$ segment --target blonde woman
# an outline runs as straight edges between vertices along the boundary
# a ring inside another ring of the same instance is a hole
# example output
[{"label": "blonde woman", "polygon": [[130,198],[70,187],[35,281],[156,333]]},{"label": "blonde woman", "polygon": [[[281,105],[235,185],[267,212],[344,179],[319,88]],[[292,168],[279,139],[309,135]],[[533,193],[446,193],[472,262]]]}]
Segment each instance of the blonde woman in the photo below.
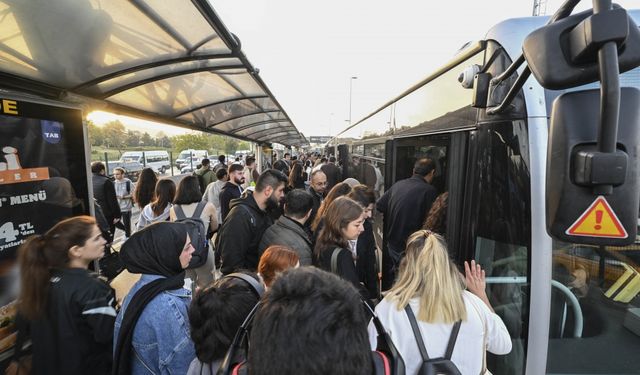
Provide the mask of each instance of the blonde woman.
[{"label": "blonde woman", "polygon": [[[449,258],[444,238],[427,230],[421,230],[408,237],[405,256],[401,262],[397,281],[384,299],[376,307],[377,314],[404,359],[408,375],[416,374],[422,363],[422,358],[410,322],[406,306],[410,306],[411,313],[415,316],[422,340],[430,358],[443,357],[455,323],[461,321],[459,330],[451,356],[451,360],[462,374],[478,374],[484,372],[485,364],[485,349],[495,354],[506,354],[511,351],[512,343],[508,332],[500,317],[494,313],[485,292],[485,273],[473,260],[470,265],[465,262],[465,281]],[[369,329],[372,348],[376,346],[376,330],[370,325]]]}]

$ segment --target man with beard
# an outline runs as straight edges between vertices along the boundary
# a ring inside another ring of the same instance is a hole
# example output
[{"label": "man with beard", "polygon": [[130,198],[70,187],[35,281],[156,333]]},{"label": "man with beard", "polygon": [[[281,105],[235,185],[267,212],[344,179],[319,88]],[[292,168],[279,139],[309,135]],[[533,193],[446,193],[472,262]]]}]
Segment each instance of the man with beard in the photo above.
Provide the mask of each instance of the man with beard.
[{"label": "man with beard", "polygon": [[231,200],[239,198],[241,195],[243,190],[241,186],[245,181],[244,172],[243,174],[244,167],[240,164],[232,164],[229,169],[229,181],[225,184],[220,192],[219,200],[220,198],[221,218],[224,221],[229,212]]},{"label": "man with beard", "polygon": [[218,249],[222,258],[221,272],[226,275],[242,269],[256,271],[259,260],[259,244],[265,230],[274,223],[267,211],[278,207],[284,195],[284,188],[289,179],[281,172],[272,168],[262,173],[258,179],[254,193],[232,201],[230,205],[230,211],[219,232],[219,240]]}]

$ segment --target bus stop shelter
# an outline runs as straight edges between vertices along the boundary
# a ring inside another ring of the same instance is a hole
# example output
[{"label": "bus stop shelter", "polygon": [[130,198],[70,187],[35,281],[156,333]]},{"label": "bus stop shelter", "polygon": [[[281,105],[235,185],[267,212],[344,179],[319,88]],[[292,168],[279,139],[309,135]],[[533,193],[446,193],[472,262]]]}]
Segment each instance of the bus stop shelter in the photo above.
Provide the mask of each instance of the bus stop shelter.
[{"label": "bus stop shelter", "polygon": [[81,107],[85,111],[101,110],[179,126],[200,131],[221,134],[261,144],[276,142],[288,146],[300,146],[308,144],[242,51],[239,39],[228,30],[209,3],[204,0],[55,0],[0,0],[0,90],[28,95]]}]

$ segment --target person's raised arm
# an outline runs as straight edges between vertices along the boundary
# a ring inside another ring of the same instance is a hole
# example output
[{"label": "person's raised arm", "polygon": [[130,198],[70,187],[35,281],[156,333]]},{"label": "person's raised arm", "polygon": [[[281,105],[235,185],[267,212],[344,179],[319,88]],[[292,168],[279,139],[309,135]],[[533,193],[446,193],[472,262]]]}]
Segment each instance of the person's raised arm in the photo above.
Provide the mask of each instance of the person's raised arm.
[{"label": "person's raised arm", "polygon": [[485,272],[478,263],[476,264],[475,260],[471,260],[471,263],[465,261],[464,265],[465,267],[465,281],[467,288],[470,292],[474,294],[482,300],[489,308],[493,313],[494,311],[490,303],[486,293],[486,279]]}]

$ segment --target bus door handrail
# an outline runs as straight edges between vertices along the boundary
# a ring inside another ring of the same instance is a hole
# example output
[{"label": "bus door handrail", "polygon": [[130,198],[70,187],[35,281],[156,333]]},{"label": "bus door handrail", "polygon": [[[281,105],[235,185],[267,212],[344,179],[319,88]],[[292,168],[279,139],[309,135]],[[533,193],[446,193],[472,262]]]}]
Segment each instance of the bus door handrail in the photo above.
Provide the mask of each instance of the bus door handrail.
[{"label": "bus door handrail", "polygon": [[[566,297],[570,305],[574,312],[575,317],[573,335],[574,338],[581,338],[582,336],[584,322],[583,321],[582,309],[577,298],[570,289],[563,284],[555,280],[551,280],[551,285],[561,291]],[[526,276],[505,276],[503,277],[486,277],[486,284],[525,284],[528,282]]]}]

